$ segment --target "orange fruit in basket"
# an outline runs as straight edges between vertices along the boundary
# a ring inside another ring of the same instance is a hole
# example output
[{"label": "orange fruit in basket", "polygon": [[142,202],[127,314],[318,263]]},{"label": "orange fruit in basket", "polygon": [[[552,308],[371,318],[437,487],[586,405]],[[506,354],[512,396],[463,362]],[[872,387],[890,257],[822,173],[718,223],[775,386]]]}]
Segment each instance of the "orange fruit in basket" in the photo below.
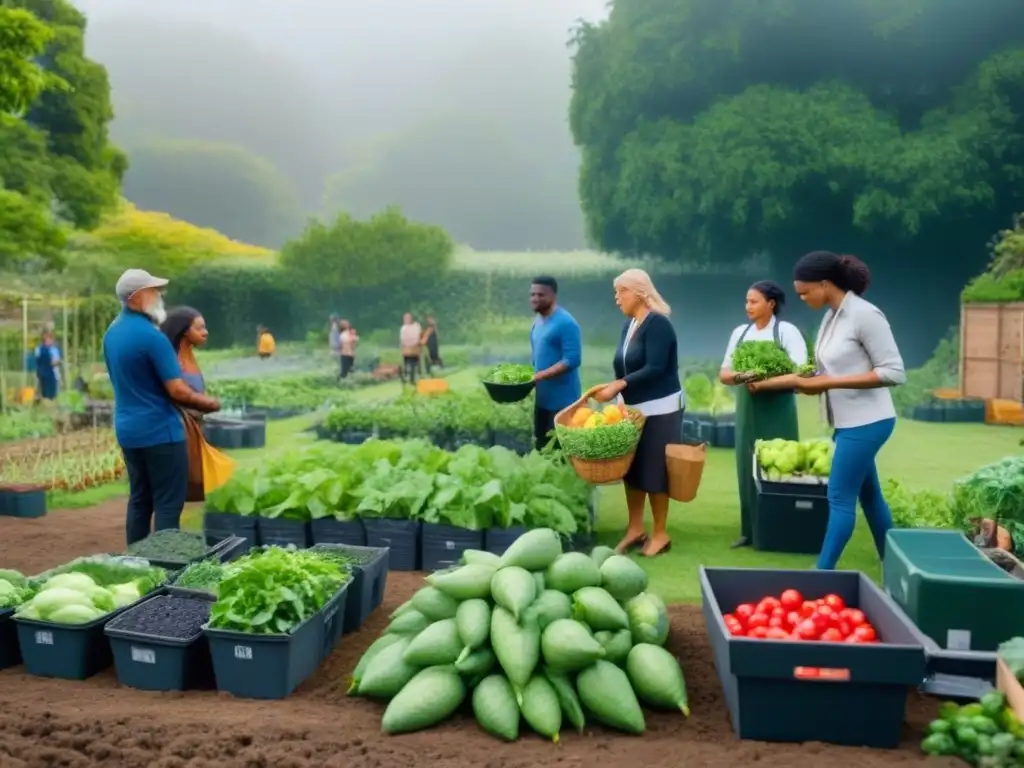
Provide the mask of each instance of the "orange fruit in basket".
[{"label": "orange fruit in basket", "polygon": [[574,412],[570,423],[572,427],[582,427],[587,421],[593,413],[592,409],[585,407],[581,407]]},{"label": "orange fruit in basket", "polygon": [[622,421],[625,415],[619,407],[615,405],[609,405],[604,408],[602,412],[605,424],[613,424]]}]

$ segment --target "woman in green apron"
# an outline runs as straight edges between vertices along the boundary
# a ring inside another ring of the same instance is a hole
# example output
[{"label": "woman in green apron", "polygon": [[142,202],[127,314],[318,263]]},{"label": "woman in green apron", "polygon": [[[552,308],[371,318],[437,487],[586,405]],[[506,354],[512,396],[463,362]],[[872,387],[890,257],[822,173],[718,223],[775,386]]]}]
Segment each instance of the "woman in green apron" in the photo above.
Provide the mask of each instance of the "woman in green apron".
[{"label": "woman in green apron", "polygon": [[[752,536],[753,516],[756,505],[756,488],[753,476],[754,443],[760,439],[798,439],[798,420],[794,393],[789,391],[770,391],[751,394],[745,386],[735,386],[736,422],[735,451],[741,513],[741,536],[732,547],[750,546]],[[743,384],[742,376],[730,370],[734,350],[745,341],[772,340],[787,353],[795,365],[801,366],[807,363],[808,352],[805,340],[798,328],[790,323],[778,320],[778,316],[785,302],[785,293],[779,285],[770,281],[760,281],[751,286],[746,295],[746,312],[750,323],[738,326],[732,333],[720,373],[720,380],[727,385]]]}]

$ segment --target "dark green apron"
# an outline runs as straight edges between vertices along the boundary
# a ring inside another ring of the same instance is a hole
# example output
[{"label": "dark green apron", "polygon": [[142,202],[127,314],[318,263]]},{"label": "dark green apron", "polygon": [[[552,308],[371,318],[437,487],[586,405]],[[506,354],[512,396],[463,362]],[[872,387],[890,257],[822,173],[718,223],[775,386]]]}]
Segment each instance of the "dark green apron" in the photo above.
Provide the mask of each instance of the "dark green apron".
[{"label": "dark green apron", "polygon": [[[736,428],[735,437],[737,474],[741,516],[741,535],[749,541],[752,537],[753,517],[755,513],[757,500],[756,485],[753,478],[753,459],[755,442],[760,439],[775,439],[798,440],[799,436],[796,402],[794,393],[785,391],[766,391],[752,395],[744,384],[736,387]],[[777,321],[774,328],[774,342],[781,347]],[[737,343],[742,343],[753,323],[743,333]]]}]

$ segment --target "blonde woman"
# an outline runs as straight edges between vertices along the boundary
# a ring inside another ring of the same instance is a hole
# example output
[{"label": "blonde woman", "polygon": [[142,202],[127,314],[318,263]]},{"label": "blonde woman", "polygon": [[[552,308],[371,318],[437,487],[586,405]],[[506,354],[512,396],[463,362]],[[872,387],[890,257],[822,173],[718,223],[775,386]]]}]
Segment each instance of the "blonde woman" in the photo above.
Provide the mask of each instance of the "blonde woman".
[{"label": "blonde woman", "polygon": [[[653,557],[668,551],[671,545],[667,530],[669,499],[665,452],[667,444],[679,442],[681,435],[684,397],[678,371],[678,351],[676,334],[669,318],[670,308],[655,288],[648,274],[641,269],[628,269],[614,280],[616,304],[628,318],[613,363],[616,380],[602,388],[595,398],[603,403],[618,398],[645,415],[646,422],[635,458],[624,480],[629,519],[626,534],[616,549],[621,553],[640,546],[645,557]],[[653,521],[653,533],[647,537],[643,519],[645,501],[650,498]]]}]

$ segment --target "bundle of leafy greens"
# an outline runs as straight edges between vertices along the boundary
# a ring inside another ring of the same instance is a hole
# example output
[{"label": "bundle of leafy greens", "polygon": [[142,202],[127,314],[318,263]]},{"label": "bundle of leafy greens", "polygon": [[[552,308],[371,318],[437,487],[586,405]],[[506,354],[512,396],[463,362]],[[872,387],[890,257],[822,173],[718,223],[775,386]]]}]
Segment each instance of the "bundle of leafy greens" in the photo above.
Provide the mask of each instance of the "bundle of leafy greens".
[{"label": "bundle of leafy greens", "polygon": [[772,378],[795,373],[796,367],[786,352],[772,340],[756,340],[743,342],[737,346],[732,356],[731,367],[733,372],[749,374],[758,379]]},{"label": "bundle of leafy greens", "polygon": [[0,569],[0,611],[8,610],[16,608],[33,597],[36,589],[30,584],[29,579],[17,571],[5,569]]},{"label": "bundle of leafy greens", "polygon": [[185,564],[204,555],[209,548],[202,534],[193,533],[176,529],[168,529],[155,532],[149,536],[129,546],[126,554],[133,556],[161,562]]},{"label": "bundle of leafy greens", "polygon": [[556,426],[556,433],[562,449],[568,455],[585,460],[605,460],[623,457],[635,449],[640,437],[640,428],[628,418],[614,423],[603,424],[595,428],[573,429],[560,425]]},{"label": "bundle of leafy greens", "polygon": [[523,364],[507,363],[499,363],[483,375],[483,380],[494,384],[513,385],[526,384],[532,382],[535,372],[532,366]]},{"label": "bundle of leafy greens", "polygon": [[216,594],[218,586],[224,575],[224,567],[220,562],[213,560],[205,560],[191,564],[183,570],[174,582],[174,586],[182,588],[203,591]]},{"label": "bundle of leafy greens", "polygon": [[1024,551],[1024,455],[1012,455],[982,467],[955,482],[953,493],[953,508],[959,524],[964,530],[973,529],[975,521],[986,519],[993,520],[1010,532],[1016,551]]},{"label": "bundle of leafy greens", "polygon": [[228,565],[218,588],[217,599],[211,608],[209,627],[216,629],[256,634],[288,634],[321,609],[351,577],[335,562],[312,551],[288,550],[277,547],[268,547],[242,557]]}]

